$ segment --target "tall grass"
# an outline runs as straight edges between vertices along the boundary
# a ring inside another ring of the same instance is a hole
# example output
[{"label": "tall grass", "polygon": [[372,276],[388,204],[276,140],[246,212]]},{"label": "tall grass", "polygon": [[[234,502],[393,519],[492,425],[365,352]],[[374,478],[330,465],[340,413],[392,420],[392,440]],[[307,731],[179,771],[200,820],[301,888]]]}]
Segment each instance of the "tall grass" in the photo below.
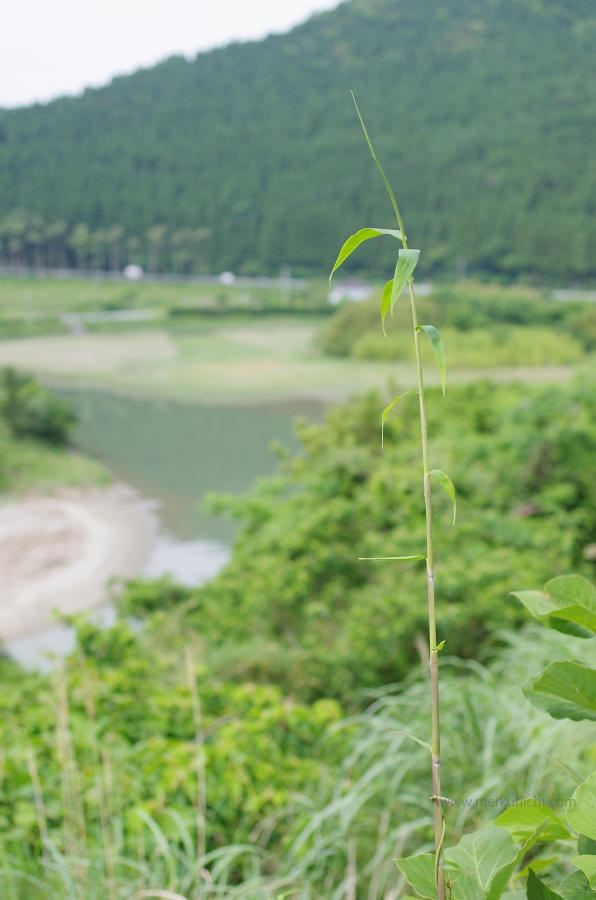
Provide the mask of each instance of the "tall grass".
[{"label": "tall grass", "polygon": [[[170,807],[158,821],[144,808],[131,808],[119,791],[119,769],[107,746],[98,747],[94,762],[97,790],[83,797],[79,775],[81,735],[73,734],[63,680],[57,680],[56,748],[61,764],[63,833],[48,832],[42,813],[48,786],[41,763],[23,765],[23,777],[32,779],[37,800],[39,840],[34,847],[5,833],[0,844],[0,899],[8,900],[132,900],[137,897],[194,898],[277,898],[291,895],[305,898],[395,900],[405,888],[392,859],[408,851],[430,849],[433,843],[433,824],[426,781],[427,751],[396,732],[427,728],[430,707],[427,670],[422,665],[407,681],[369,694],[365,711],[334,724],[322,738],[317,753],[325,760],[327,743],[341,737],[346,750],[339,767],[330,766],[319,782],[284,807],[256,821],[247,816],[225,845],[203,852],[200,796],[195,817]],[[442,699],[442,739],[450,759],[449,794],[456,802],[530,796],[570,797],[574,786],[569,770],[583,777],[591,770],[591,723],[553,720],[530,706],[516,685],[538,672],[546,662],[579,652],[573,638],[531,627],[523,635],[503,634],[506,646],[488,667],[447,657],[443,660]],[[452,837],[500,812],[498,807],[465,804],[447,809]],[[205,832],[209,834],[216,817],[217,797],[205,796]],[[594,653],[590,641],[579,649],[586,661]],[[286,834],[281,843],[271,838],[275,831]],[[201,781],[202,756],[197,756],[197,775]],[[93,708],[87,709],[92,724]]]}]

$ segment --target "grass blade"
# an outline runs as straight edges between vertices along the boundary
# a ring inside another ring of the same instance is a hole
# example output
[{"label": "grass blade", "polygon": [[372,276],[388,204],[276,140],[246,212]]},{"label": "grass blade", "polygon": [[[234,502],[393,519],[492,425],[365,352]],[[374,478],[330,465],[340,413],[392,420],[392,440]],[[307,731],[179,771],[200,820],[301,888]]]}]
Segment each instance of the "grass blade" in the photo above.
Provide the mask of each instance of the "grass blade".
[{"label": "grass blade", "polygon": [[456,494],[454,485],[450,478],[442,470],[434,469],[428,473],[431,475],[439,482],[453,502],[453,525],[455,525],[456,517]]},{"label": "grass blade", "polygon": [[382,293],[381,304],[382,330],[386,339],[387,337],[384,323],[387,314],[391,307],[391,299],[393,287],[393,279],[386,283]]},{"label": "grass blade", "polygon": [[424,331],[430,339],[438,366],[441,378],[443,395],[445,395],[446,387],[446,367],[444,349],[442,339],[439,332],[434,326],[428,325],[417,326],[417,331]]}]

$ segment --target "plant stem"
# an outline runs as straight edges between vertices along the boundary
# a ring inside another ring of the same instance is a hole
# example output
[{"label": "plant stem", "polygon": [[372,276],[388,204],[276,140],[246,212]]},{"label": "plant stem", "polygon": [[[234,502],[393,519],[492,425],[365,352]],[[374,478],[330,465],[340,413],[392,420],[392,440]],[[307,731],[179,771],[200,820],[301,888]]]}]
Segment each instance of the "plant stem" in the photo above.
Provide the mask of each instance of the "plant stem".
[{"label": "plant stem", "polygon": [[[442,866],[442,852],[444,825],[444,817],[441,801],[440,765],[441,761],[440,735],[439,676],[434,586],[435,577],[434,568],[434,551],[432,521],[432,504],[430,478],[428,460],[428,439],[425,398],[421,354],[413,281],[412,276],[409,280],[409,286],[415,346],[418,384],[423,469],[424,473],[424,492],[426,527],[427,590],[428,605],[430,670],[431,686],[431,710],[432,724],[431,761],[434,811],[434,834],[436,861],[438,900],[445,900],[444,872]],[[401,229],[404,236],[404,248],[407,245],[402,225]]]}]

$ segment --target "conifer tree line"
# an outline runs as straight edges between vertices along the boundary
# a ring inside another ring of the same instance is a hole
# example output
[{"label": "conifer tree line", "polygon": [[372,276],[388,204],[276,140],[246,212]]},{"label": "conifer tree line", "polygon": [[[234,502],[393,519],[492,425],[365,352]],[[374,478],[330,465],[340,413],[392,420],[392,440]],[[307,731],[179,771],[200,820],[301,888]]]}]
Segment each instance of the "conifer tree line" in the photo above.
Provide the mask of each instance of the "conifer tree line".
[{"label": "conifer tree line", "polygon": [[[411,240],[425,248],[418,275],[455,274],[455,260],[466,260],[467,272],[505,279],[524,277],[559,285],[596,281],[596,164],[593,150],[596,115],[596,17],[593,0],[347,0],[333,10],[315,16],[288,33],[201,53],[192,61],[178,56],[84,94],[26,108],[0,111],[0,213],[3,258],[66,258],[70,265],[110,268],[139,258],[148,270],[230,272],[249,275],[274,274],[286,263],[297,274],[326,274],[341,236],[364,223],[385,228],[385,199],[370,170],[351,111],[350,88],[357,94],[373,140],[400,197]],[[372,242],[351,267],[379,275],[391,264],[384,242]],[[15,210],[34,210],[45,224],[35,228],[36,215],[17,235]]]},{"label": "conifer tree line", "polygon": [[45,222],[39,214],[16,208],[0,222],[0,265],[14,272],[33,270],[40,272],[47,269],[65,269],[74,268],[82,272],[120,272],[128,264],[138,265],[150,273],[170,272],[181,275],[208,274],[210,270],[209,253],[210,230],[204,227],[195,229],[183,228],[170,232],[163,223],[151,227],[141,236],[127,234],[119,223],[103,229],[92,230],[86,222],[80,222],[71,227],[64,221]]}]

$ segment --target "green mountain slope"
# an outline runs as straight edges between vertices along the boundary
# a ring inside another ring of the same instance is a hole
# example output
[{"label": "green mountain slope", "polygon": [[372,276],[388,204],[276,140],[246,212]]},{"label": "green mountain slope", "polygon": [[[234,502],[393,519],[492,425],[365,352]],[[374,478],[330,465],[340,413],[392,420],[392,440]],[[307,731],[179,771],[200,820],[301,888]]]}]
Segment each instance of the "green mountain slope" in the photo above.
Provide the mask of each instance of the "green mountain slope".
[{"label": "green mountain slope", "polygon": [[[76,98],[61,99],[44,106],[6,111],[0,123],[0,218],[17,206],[37,211],[46,221],[86,222],[94,229],[121,223],[127,234],[142,237],[155,222],[173,229],[210,227],[211,270],[272,271],[285,262],[296,271],[328,271],[341,240],[360,225],[391,225],[392,213],[366,150],[348,91],[353,87],[379,153],[400,200],[411,244],[425,249],[421,261],[426,273],[453,267],[454,256],[466,257],[470,268],[512,274],[529,271],[557,281],[596,275],[596,9],[590,0],[353,0],[284,34],[199,55],[192,63],[176,57]],[[380,240],[361,250],[358,264],[375,271],[388,263],[393,249]]]}]

